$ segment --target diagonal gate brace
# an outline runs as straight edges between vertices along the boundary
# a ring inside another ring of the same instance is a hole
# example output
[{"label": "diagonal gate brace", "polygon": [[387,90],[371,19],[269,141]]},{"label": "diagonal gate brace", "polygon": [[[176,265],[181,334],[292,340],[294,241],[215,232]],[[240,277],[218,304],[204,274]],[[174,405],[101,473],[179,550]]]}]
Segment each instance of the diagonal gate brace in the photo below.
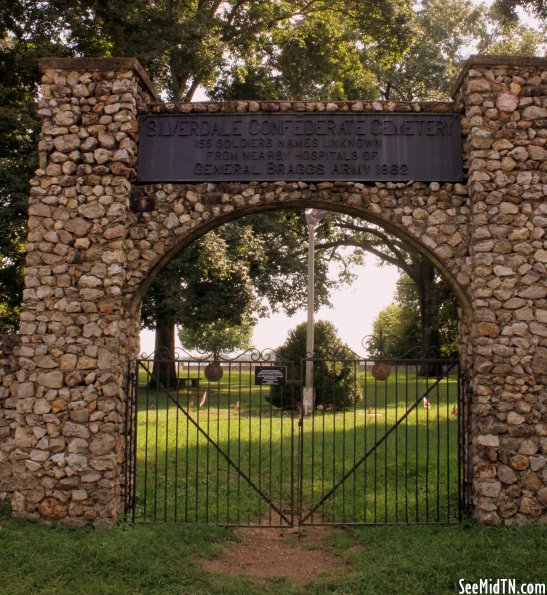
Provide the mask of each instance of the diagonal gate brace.
[{"label": "diagonal gate brace", "polygon": [[306,520],[312,516],[336,491],[351,475],[355,473],[360,466],[369,458],[388,437],[431,392],[432,390],[436,388],[443,379],[447,377],[450,371],[458,364],[455,360],[447,369],[442,376],[438,378],[414,403],[380,439],[355,463],[353,467],[346,472],[343,476],[320,500],[312,509],[307,512],[305,516],[300,519],[300,524],[304,524]]},{"label": "diagonal gate brace", "polygon": [[170,401],[181,411],[200,433],[219,453],[227,462],[278,515],[284,521],[292,527],[293,522],[286,517],[283,513],[272,501],[251,479],[222,449],[219,444],[214,441],[201,427],[184,407],[179,402],[158,378],[139,362],[139,364],[146,372],[149,378],[155,381],[159,387],[163,390]]}]

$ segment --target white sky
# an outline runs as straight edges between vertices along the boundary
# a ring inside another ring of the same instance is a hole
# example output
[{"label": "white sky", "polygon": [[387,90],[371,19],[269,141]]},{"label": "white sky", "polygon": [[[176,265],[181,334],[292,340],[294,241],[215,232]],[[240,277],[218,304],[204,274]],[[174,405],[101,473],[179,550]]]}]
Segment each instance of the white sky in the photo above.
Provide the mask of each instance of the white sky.
[{"label": "white sky", "polygon": [[[370,255],[364,266],[354,267],[358,277],[352,285],[332,294],[333,308],[322,307],[316,315],[316,320],[326,320],[332,322],[336,327],[341,338],[358,354],[364,354],[365,351],[361,344],[362,338],[372,332],[372,323],[380,311],[393,300],[396,282],[399,276],[397,269],[392,266],[378,266],[378,259]],[[254,338],[257,347],[277,347],[285,341],[288,331],[300,323],[306,321],[307,314],[305,309],[289,318],[281,314],[260,321],[255,329]]]}]

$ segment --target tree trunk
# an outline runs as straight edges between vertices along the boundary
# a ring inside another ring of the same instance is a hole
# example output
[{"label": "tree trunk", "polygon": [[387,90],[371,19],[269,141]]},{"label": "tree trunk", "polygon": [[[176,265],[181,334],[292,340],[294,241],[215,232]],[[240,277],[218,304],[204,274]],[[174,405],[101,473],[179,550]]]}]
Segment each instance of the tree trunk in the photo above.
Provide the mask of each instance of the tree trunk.
[{"label": "tree trunk", "polygon": [[152,388],[159,388],[176,389],[178,386],[175,361],[175,325],[173,321],[163,318],[159,318],[156,322],[154,359],[152,375],[148,385]]}]

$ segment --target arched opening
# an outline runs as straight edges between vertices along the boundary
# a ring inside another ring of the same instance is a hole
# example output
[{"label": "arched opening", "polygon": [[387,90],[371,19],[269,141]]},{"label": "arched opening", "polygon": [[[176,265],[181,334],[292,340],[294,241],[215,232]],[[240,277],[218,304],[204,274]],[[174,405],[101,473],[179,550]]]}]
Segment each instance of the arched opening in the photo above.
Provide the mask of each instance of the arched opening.
[{"label": "arched opening", "polygon": [[[305,354],[260,354],[260,350],[238,358],[180,356],[159,365],[171,365],[177,383],[169,386],[158,380],[151,360],[138,361],[136,383],[141,389],[135,422],[141,430],[133,444],[136,475],[135,490],[142,497],[128,500],[136,517],[227,524],[264,524],[325,523],[439,522],[456,520],[461,509],[461,462],[458,455],[458,436],[464,422],[460,404],[460,371],[457,359],[439,360],[434,374],[416,357],[398,361],[394,355],[367,358],[346,352],[336,355],[324,353],[314,359],[316,378],[315,409],[309,418],[302,416],[302,373]],[[455,290],[462,318],[470,308],[465,293],[447,264],[414,236],[387,220],[359,209],[318,200],[252,205],[207,221],[174,241],[153,267],[132,297],[130,310],[136,315],[139,302],[159,272],[200,237],[228,222],[272,210],[314,207],[360,217],[401,237],[430,266],[436,265]],[[347,398],[339,398],[342,388],[340,377],[344,375]]]},{"label": "arched opening", "polygon": [[469,298],[465,290],[457,280],[453,272],[438,255],[415,236],[407,231],[400,225],[395,225],[388,219],[376,215],[365,209],[353,207],[346,204],[338,203],[334,206],[331,202],[315,198],[307,200],[286,200],[281,204],[266,203],[244,206],[228,213],[212,218],[177,238],[169,250],[150,267],[145,278],[140,283],[136,290],[131,294],[129,304],[129,311],[133,313],[137,311],[143,296],[149,288],[160,271],[182,250],[204,234],[226,223],[254,213],[258,213],[283,209],[294,209],[317,208],[335,212],[343,213],[357,217],[383,228],[399,237],[434,266],[446,280],[455,294],[464,313],[468,313],[471,307]]}]

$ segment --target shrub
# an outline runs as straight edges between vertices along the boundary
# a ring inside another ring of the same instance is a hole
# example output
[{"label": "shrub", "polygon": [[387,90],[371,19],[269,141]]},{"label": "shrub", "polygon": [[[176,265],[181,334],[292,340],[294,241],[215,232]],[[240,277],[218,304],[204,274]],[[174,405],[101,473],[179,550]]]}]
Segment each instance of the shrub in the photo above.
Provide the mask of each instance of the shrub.
[{"label": "shrub", "polygon": [[[340,340],[333,323],[318,320],[315,324],[314,368],[315,405],[325,408],[340,409],[351,406],[360,398],[360,392],[357,381],[356,357],[347,345]],[[304,376],[306,352],[306,323],[302,323],[290,331],[286,342],[276,350],[279,362],[291,363],[287,371],[289,381],[295,381],[304,380]],[[290,408],[289,390],[278,387],[271,387],[270,400],[275,406],[283,408]],[[300,397],[295,400],[300,402]]]}]

